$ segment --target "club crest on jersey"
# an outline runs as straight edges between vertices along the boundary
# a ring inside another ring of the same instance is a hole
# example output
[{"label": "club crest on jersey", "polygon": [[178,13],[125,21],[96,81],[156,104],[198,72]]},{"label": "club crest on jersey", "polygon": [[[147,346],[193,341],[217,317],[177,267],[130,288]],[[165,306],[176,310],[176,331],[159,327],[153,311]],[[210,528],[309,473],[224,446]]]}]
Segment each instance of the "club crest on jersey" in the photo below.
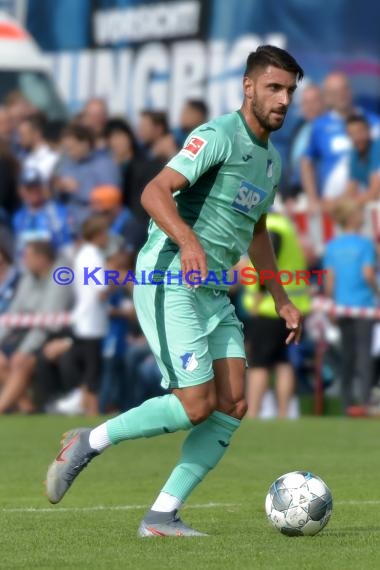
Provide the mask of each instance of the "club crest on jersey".
[{"label": "club crest on jersey", "polygon": [[183,155],[192,160],[195,160],[198,155],[203,149],[207,144],[208,141],[198,136],[192,136],[188,141],[186,145],[182,149],[179,154]]},{"label": "club crest on jersey", "polygon": [[258,187],[247,181],[242,181],[239,188],[238,192],[235,197],[231,205],[233,209],[246,213],[250,213],[251,209],[259,205],[267,196],[266,191]]},{"label": "club crest on jersey", "polygon": [[267,168],[266,173],[268,178],[272,178],[273,174],[273,161],[270,159],[268,159],[267,162]]},{"label": "club crest on jersey", "polygon": [[194,371],[199,365],[199,363],[196,358],[195,353],[190,353],[188,352],[181,356],[180,357],[182,361],[182,368],[187,371],[190,372]]}]

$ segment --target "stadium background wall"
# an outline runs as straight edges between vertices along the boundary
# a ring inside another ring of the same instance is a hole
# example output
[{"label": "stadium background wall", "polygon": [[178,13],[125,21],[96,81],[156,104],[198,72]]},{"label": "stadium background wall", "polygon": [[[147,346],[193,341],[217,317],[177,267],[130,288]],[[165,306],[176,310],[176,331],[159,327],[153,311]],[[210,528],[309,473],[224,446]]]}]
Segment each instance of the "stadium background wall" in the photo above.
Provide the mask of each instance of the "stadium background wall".
[{"label": "stadium background wall", "polygon": [[[263,43],[272,43],[290,50],[306,70],[305,86],[310,81],[319,82],[330,69],[341,69],[348,73],[358,101],[377,111],[380,107],[380,36],[378,32],[380,5],[372,0],[330,0],[323,11],[319,0],[243,0],[92,0],[29,0],[26,13],[26,26],[47,54],[60,91],[74,113],[91,96],[98,95],[107,99],[112,113],[126,113],[133,122],[141,108],[168,109],[172,126],[176,126],[183,101],[189,97],[200,97],[208,101],[212,116],[238,108],[241,98],[241,77],[247,53]],[[297,105],[295,105],[282,130],[273,137],[280,150],[297,120]]]}]

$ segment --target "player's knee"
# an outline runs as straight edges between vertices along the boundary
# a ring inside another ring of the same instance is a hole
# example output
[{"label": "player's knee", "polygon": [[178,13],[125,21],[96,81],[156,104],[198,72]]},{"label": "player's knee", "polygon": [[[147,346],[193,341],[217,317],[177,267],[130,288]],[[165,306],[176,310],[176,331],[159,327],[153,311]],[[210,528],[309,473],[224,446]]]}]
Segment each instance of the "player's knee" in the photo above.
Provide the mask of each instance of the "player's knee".
[{"label": "player's knee", "polygon": [[207,419],[216,408],[216,399],[211,397],[203,401],[199,401],[199,400],[192,405],[188,405],[186,409],[187,414],[191,422],[195,425],[200,423]]},{"label": "player's knee", "polygon": [[182,389],[174,390],[175,395],[179,398],[191,422],[195,425],[200,423],[206,419],[215,411],[217,404],[217,400],[215,388],[212,383],[207,383],[200,386],[196,386],[195,388]]},{"label": "player's knee", "polygon": [[244,417],[247,411],[248,406],[245,398],[243,397],[235,400],[233,399],[223,399],[219,400],[217,408],[220,411],[228,415],[240,420]]}]

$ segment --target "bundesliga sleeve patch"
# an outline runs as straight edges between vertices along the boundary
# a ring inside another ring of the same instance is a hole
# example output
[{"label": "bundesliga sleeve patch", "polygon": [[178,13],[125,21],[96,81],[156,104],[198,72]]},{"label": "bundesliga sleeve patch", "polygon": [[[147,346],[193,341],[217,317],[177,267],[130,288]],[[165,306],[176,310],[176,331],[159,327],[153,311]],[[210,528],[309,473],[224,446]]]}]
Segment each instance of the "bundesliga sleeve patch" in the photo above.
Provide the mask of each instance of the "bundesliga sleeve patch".
[{"label": "bundesliga sleeve patch", "polygon": [[194,136],[190,138],[185,147],[183,147],[179,154],[185,156],[191,160],[195,160],[198,155],[207,144],[208,141],[198,136]]}]

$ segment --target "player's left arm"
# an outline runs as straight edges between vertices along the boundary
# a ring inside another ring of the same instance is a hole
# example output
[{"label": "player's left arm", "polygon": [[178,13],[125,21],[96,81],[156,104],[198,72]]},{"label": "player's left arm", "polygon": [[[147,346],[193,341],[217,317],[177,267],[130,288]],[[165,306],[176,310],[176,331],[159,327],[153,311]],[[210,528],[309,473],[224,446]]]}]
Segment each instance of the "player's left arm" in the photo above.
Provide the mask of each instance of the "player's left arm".
[{"label": "player's left arm", "polygon": [[[258,272],[268,271],[270,275],[276,276],[278,272],[278,268],[273,248],[266,225],[266,214],[264,214],[256,224],[252,240],[248,250],[248,254],[251,261]],[[302,322],[303,318],[301,313],[290,300],[282,284],[274,277],[265,281],[266,287],[273,297],[277,313],[286,321],[286,325],[291,331],[286,340],[286,345],[293,341],[298,345],[302,331]]]}]

